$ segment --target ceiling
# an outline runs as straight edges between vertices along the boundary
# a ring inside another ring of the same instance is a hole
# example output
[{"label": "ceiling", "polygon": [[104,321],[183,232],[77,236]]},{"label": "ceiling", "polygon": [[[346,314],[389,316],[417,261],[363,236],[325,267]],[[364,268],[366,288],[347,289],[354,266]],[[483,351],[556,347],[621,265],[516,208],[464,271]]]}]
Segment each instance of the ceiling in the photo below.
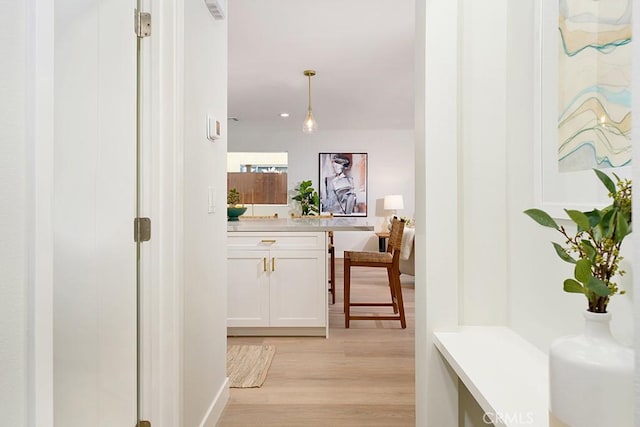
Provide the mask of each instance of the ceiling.
[{"label": "ceiling", "polygon": [[[319,131],[347,129],[412,129],[414,118],[413,82],[414,76],[414,0],[228,0],[228,30],[229,38],[228,65],[228,116],[238,118],[238,123],[230,122],[230,126],[257,126],[278,129],[301,129],[308,102],[308,81],[302,72],[306,69],[314,69],[317,73],[311,82],[313,112],[319,127]],[[289,119],[278,117],[281,112],[290,113]]]}]

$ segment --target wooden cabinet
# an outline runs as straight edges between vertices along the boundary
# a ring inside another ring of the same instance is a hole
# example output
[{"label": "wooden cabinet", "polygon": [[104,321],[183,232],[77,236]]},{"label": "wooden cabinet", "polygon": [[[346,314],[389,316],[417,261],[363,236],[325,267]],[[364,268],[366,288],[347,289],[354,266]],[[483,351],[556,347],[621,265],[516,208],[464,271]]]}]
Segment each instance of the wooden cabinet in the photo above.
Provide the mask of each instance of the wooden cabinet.
[{"label": "wooden cabinet", "polygon": [[228,326],[230,334],[289,335],[326,335],[327,327],[327,281],[326,277],[327,259],[326,232],[278,232],[268,233],[246,232],[228,232]]}]

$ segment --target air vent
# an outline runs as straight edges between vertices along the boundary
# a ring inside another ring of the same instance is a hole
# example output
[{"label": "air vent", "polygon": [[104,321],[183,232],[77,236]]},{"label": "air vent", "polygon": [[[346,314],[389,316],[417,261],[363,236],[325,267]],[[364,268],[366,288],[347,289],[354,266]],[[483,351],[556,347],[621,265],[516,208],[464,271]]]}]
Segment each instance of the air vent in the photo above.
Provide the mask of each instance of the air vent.
[{"label": "air vent", "polygon": [[208,8],[214,19],[219,20],[223,20],[225,17],[226,0],[204,0]]}]

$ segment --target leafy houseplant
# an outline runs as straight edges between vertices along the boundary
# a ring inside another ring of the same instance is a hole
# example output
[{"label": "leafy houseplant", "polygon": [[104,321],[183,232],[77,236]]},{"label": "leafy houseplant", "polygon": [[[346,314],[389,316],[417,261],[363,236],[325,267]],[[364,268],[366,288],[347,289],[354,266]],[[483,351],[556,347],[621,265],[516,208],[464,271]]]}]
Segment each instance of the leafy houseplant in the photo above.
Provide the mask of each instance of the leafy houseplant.
[{"label": "leafy houseplant", "polygon": [[311,180],[306,180],[299,183],[294,189],[298,193],[291,199],[300,203],[302,215],[315,215],[319,214],[319,196],[313,187]]},{"label": "leafy houseplant", "polygon": [[569,278],[564,281],[564,291],[572,293],[583,293],[588,301],[588,312],[606,313],[610,297],[617,293],[624,294],[612,280],[617,273],[621,276],[626,273],[619,269],[619,263],[623,259],[620,255],[620,248],[625,237],[631,233],[632,209],[631,199],[632,187],[631,181],[626,179],[622,180],[617,175],[613,174],[616,179],[615,183],[609,176],[598,170],[594,171],[607,190],[612,203],[604,208],[585,212],[574,210],[564,210],[577,227],[575,234],[570,234],[562,225],[558,225],[554,219],[544,211],[537,209],[529,209],[524,212],[540,225],[556,229],[565,239],[564,245],[552,242],[555,251],[562,260],[575,265],[573,278]]}]

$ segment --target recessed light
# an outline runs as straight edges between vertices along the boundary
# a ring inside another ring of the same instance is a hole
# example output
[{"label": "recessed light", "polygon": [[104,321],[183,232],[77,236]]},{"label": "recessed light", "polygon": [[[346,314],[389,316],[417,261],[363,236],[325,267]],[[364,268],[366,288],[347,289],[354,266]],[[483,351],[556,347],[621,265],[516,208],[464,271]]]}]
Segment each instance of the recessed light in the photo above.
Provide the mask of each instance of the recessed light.
[{"label": "recessed light", "polygon": [[279,116],[283,118],[287,118],[289,117],[289,113],[280,113]]}]

